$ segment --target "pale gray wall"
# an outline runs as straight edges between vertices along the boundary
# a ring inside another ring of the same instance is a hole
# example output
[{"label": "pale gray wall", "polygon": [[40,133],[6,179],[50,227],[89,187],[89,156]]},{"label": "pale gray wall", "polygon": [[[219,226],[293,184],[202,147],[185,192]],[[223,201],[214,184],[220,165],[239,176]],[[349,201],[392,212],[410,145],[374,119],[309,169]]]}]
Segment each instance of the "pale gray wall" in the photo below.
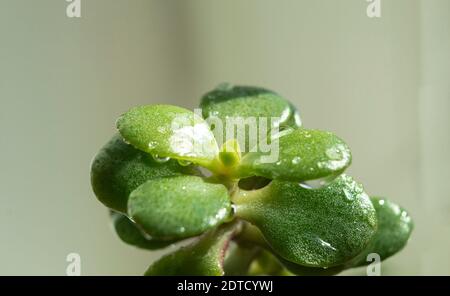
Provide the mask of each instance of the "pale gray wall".
[{"label": "pale gray wall", "polygon": [[450,73],[450,1],[443,0],[421,1],[421,81],[419,93],[420,151],[419,157],[420,161],[419,174],[419,193],[421,202],[420,213],[420,218],[417,222],[417,231],[420,248],[418,252],[422,253],[421,260],[421,272],[427,274],[450,274],[450,254],[449,250],[450,242],[450,140],[450,85],[449,81]]},{"label": "pale gray wall", "polygon": [[[365,13],[367,2],[362,0],[335,1],[331,0],[262,0],[192,1],[109,0],[83,1],[82,19],[68,19],[65,15],[66,2],[62,0],[0,0],[0,126],[1,130],[0,211],[0,274],[65,274],[65,256],[72,251],[81,253],[83,274],[141,274],[155,256],[120,243],[111,232],[105,208],[95,200],[89,185],[89,163],[96,151],[113,134],[116,117],[134,105],[161,102],[194,108],[201,94],[223,81],[264,86],[278,91],[299,106],[306,126],[334,131],[346,140],[354,153],[350,173],[363,183],[369,193],[385,195],[409,209],[416,222],[416,229],[408,248],[382,265],[383,274],[450,274],[449,241],[450,209],[448,155],[450,146],[449,119],[449,38],[450,2],[445,0],[382,0],[382,19],[369,19]],[[365,272],[358,269],[348,274]]]}]

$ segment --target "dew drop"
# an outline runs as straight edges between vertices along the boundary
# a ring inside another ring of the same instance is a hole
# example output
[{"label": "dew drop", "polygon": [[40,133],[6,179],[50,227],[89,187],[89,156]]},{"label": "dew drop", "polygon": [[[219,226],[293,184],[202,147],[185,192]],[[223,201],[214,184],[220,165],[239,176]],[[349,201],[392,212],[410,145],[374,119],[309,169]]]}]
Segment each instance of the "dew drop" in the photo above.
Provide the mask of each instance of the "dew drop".
[{"label": "dew drop", "polygon": [[330,148],[326,150],[326,154],[330,159],[334,160],[338,160],[342,158],[341,155],[340,150],[336,148]]},{"label": "dew drop", "polygon": [[343,189],[343,190],[346,200],[350,201],[354,200],[354,195],[346,189]]},{"label": "dew drop", "polygon": [[297,156],[292,159],[292,164],[296,165],[300,163],[301,162],[301,158]]},{"label": "dew drop", "polygon": [[184,166],[188,166],[192,163],[190,161],[184,160],[178,160],[179,165]]},{"label": "dew drop", "polygon": [[154,160],[159,163],[164,163],[170,160],[170,157],[160,157],[156,154],[154,155],[152,155]]},{"label": "dew drop", "polygon": [[280,122],[284,122],[288,119],[291,114],[291,109],[290,107],[286,107],[282,112],[280,115],[279,119],[272,123],[274,124],[271,124],[275,127],[279,127],[280,126]]},{"label": "dew drop", "polygon": [[148,143],[148,148],[151,150],[153,150],[155,147],[156,149],[157,143],[153,141],[152,141]]},{"label": "dew drop", "polygon": [[308,184],[304,181],[299,183],[300,187],[304,188],[305,189],[314,189],[310,186],[308,185],[310,184]]},{"label": "dew drop", "polygon": [[294,116],[294,120],[296,125],[298,126],[302,126],[302,122],[300,114],[298,111],[295,111]]},{"label": "dew drop", "polygon": [[327,183],[322,180],[318,179],[316,180],[312,180],[304,181],[300,183],[300,186],[306,189],[317,189],[322,187],[326,185],[326,184]]},{"label": "dew drop", "polygon": [[309,189],[318,189],[326,186],[332,182],[336,177],[337,176],[328,176],[326,177],[312,180],[308,180],[300,182],[299,184],[302,188]]}]

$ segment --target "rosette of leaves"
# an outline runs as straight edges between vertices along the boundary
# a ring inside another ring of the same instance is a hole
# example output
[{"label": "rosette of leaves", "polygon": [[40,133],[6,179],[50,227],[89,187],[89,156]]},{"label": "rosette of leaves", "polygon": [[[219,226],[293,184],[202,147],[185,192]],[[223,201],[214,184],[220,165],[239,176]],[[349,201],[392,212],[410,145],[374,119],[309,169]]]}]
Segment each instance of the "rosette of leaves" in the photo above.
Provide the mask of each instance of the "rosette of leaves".
[{"label": "rosette of leaves", "polygon": [[[222,85],[206,94],[201,99],[201,114],[180,107],[168,105],[151,105],[135,107],[119,117],[116,124],[118,132],[97,154],[91,165],[91,183],[97,199],[110,209],[115,231],[121,240],[136,247],[151,250],[161,249],[174,244],[182,246],[151,264],[145,275],[236,275],[259,274],[286,275],[332,275],[346,269],[365,265],[369,254],[376,253],[384,260],[401,250],[408,240],[412,229],[412,220],[405,210],[387,199],[369,196],[358,182],[344,173],[352,161],[350,149],[342,139],[330,132],[304,128],[298,110],[288,101],[273,91],[255,87]],[[226,134],[226,122],[230,118],[252,119],[256,122],[257,146],[261,141],[277,145],[276,161],[268,161],[271,151],[258,149],[249,134],[217,138]]]}]

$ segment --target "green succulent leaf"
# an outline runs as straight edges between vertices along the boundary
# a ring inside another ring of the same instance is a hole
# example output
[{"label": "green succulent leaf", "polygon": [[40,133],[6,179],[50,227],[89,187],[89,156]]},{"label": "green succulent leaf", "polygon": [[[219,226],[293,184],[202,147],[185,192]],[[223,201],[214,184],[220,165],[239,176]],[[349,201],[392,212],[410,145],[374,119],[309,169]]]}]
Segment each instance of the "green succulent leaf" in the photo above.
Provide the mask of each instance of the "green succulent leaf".
[{"label": "green succulent leaf", "polygon": [[372,202],[376,211],[378,223],[378,228],[374,236],[366,249],[356,258],[352,260],[351,265],[356,266],[368,265],[371,262],[367,262],[367,256],[372,253],[376,253],[380,256],[381,260],[385,260],[389,257],[400,251],[406,244],[410,236],[413,229],[413,223],[411,218],[405,210],[396,204],[384,198],[378,197],[371,197]]},{"label": "green succulent leaf", "polygon": [[249,268],[248,275],[271,275],[275,276],[284,275],[292,275],[279,261],[274,255],[268,251],[263,249],[256,255],[254,259]]},{"label": "green succulent leaf", "polygon": [[328,268],[303,266],[286,260],[276,253],[266,241],[260,230],[256,227],[250,224],[246,223],[238,235],[237,239],[240,244],[244,244],[257,245],[263,249],[256,257],[250,268],[250,274],[255,275],[288,275],[317,276],[334,275],[349,267],[345,267],[342,265]]},{"label": "green succulent leaf", "polygon": [[93,160],[91,167],[91,184],[97,198],[105,205],[110,208],[120,212],[126,213],[129,194],[144,182],[148,180],[160,177],[188,174],[196,174],[196,169],[192,166],[180,166],[176,160],[170,160],[164,163],[160,163],[156,161],[149,155],[124,142],[120,135],[116,134],[98,153]]},{"label": "green succulent leaf", "polygon": [[128,215],[149,235],[158,239],[171,239],[189,237],[198,235],[209,229],[222,223],[229,218],[231,211],[231,206],[227,189],[224,185],[209,183],[205,179],[195,176],[177,176],[150,180],[143,184],[131,193],[128,203]]},{"label": "green succulent leaf", "polygon": [[299,265],[288,261],[282,258],[275,253],[271,253],[270,251],[264,250],[258,256],[252,264],[251,267],[250,273],[256,275],[288,275],[311,276],[330,276],[335,275],[341,272],[344,268],[343,266],[331,267],[332,268],[309,267]]},{"label": "green succulent leaf", "polygon": [[122,241],[130,245],[140,248],[144,249],[153,250],[164,248],[176,242],[175,240],[169,241],[155,240],[147,235],[134,223],[126,216],[122,214],[115,212],[111,212],[111,216],[114,228],[117,234]]},{"label": "green succulent leaf", "polygon": [[332,133],[317,130],[295,129],[289,129],[281,132],[274,140],[278,142],[278,157],[273,157],[273,151],[267,152],[251,152],[244,156],[242,160],[237,174],[241,177],[246,177],[254,175],[273,179],[277,179],[297,182],[300,181],[317,180],[319,182],[324,178],[331,178],[332,179],[344,171],[351,164],[351,155],[350,150],[346,144],[339,138]]},{"label": "green succulent leaf", "polygon": [[274,256],[285,269],[289,272],[295,275],[304,276],[330,276],[338,274],[346,268],[342,265],[336,266],[328,268],[326,267],[310,267],[299,265],[284,259],[279,256]]},{"label": "green succulent leaf", "polygon": [[[231,124],[227,123],[227,119],[236,118],[243,118],[243,123],[248,124],[255,120],[253,124],[258,127],[258,130],[250,130],[245,134],[245,138],[239,139],[241,148],[244,153],[248,152],[256,143],[250,140],[249,136],[253,131],[255,142],[259,137],[259,128],[260,120],[265,119],[266,128],[267,133],[271,128],[282,125],[291,125],[296,127],[302,125],[298,111],[284,98],[272,91],[262,88],[246,86],[232,86],[228,84],[224,84],[207,93],[202,97],[200,106],[202,110],[203,117],[214,124],[216,119],[220,119],[222,125],[216,125],[214,132],[217,138],[224,142],[230,138],[227,135],[227,129]],[[265,140],[266,134],[263,135]]]},{"label": "green succulent leaf", "polygon": [[265,239],[274,251],[283,258],[289,261],[300,265],[312,267],[331,267],[343,264],[363,251],[374,234],[376,229],[376,214],[372,203],[360,184],[356,183],[350,176],[342,175],[325,187],[314,189],[305,189],[297,183],[274,180],[267,186],[259,190],[249,191],[241,191],[233,197],[236,207],[236,215],[250,222],[260,229]]},{"label": "green succulent leaf", "polygon": [[225,257],[224,266],[225,275],[232,276],[247,275],[250,265],[257,254],[261,251],[259,247],[255,246],[245,246],[232,242],[231,241]]},{"label": "green succulent leaf", "polygon": [[216,157],[218,153],[218,147],[213,134],[210,130],[208,125],[201,117],[186,109],[180,107],[168,105],[148,105],[133,108],[119,118],[117,122],[117,127],[124,139],[140,150],[150,153],[157,158],[163,159],[168,157],[183,160],[190,161],[207,167],[211,167],[213,161]]},{"label": "green succulent leaf", "polygon": [[116,124],[119,132],[96,155],[91,166],[91,184],[97,199],[109,208],[115,232],[123,242],[142,249],[157,250],[190,237],[192,243],[163,257],[148,268],[147,275],[334,275],[346,269],[366,265],[369,254],[376,253],[384,260],[398,252],[406,245],[413,228],[412,219],[404,209],[394,203],[379,197],[369,198],[361,185],[342,173],[349,167],[352,159],[350,149],[343,140],[330,132],[303,129],[299,111],[288,101],[276,93],[264,88],[223,84],[202,96],[200,114],[176,106],[160,104],[136,107],[121,115]]},{"label": "green succulent leaf", "polygon": [[236,230],[236,223],[228,223],[220,226],[206,233],[195,242],[163,257],[151,265],[144,275],[150,276],[155,275],[194,275],[217,276],[224,275],[223,262],[225,253],[230,241]]}]

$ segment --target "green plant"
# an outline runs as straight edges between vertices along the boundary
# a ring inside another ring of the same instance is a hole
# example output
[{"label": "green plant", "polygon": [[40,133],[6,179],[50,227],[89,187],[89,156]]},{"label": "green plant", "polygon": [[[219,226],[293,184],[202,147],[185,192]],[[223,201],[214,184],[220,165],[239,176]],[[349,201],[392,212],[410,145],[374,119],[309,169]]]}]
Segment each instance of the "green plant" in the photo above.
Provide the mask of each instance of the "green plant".
[{"label": "green plant", "polygon": [[[195,236],[192,241],[175,251],[164,256],[149,267],[145,275],[231,275],[260,274],[283,275],[332,275],[346,269],[367,264],[367,254],[376,253],[384,260],[404,248],[412,230],[412,221],[406,211],[386,199],[368,196],[361,185],[343,173],[351,162],[351,153],[346,143],[330,132],[304,129],[298,111],[286,100],[274,92],[260,88],[237,86],[221,86],[206,94],[201,100],[202,116],[177,106],[155,105],[136,107],[121,116],[117,122],[118,133],[102,148],[93,161],[91,171],[91,183],[97,198],[111,210],[111,215],[116,232],[123,241],[140,248],[156,250]],[[219,147],[216,134],[224,134],[225,126],[211,125],[205,120],[213,117],[223,121],[236,116],[257,119],[258,141],[265,140],[267,145],[276,144],[278,154],[276,161],[264,161],[273,151],[252,150],[254,143],[248,133],[241,138],[236,134]],[[258,119],[274,118],[267,130]]]}]

